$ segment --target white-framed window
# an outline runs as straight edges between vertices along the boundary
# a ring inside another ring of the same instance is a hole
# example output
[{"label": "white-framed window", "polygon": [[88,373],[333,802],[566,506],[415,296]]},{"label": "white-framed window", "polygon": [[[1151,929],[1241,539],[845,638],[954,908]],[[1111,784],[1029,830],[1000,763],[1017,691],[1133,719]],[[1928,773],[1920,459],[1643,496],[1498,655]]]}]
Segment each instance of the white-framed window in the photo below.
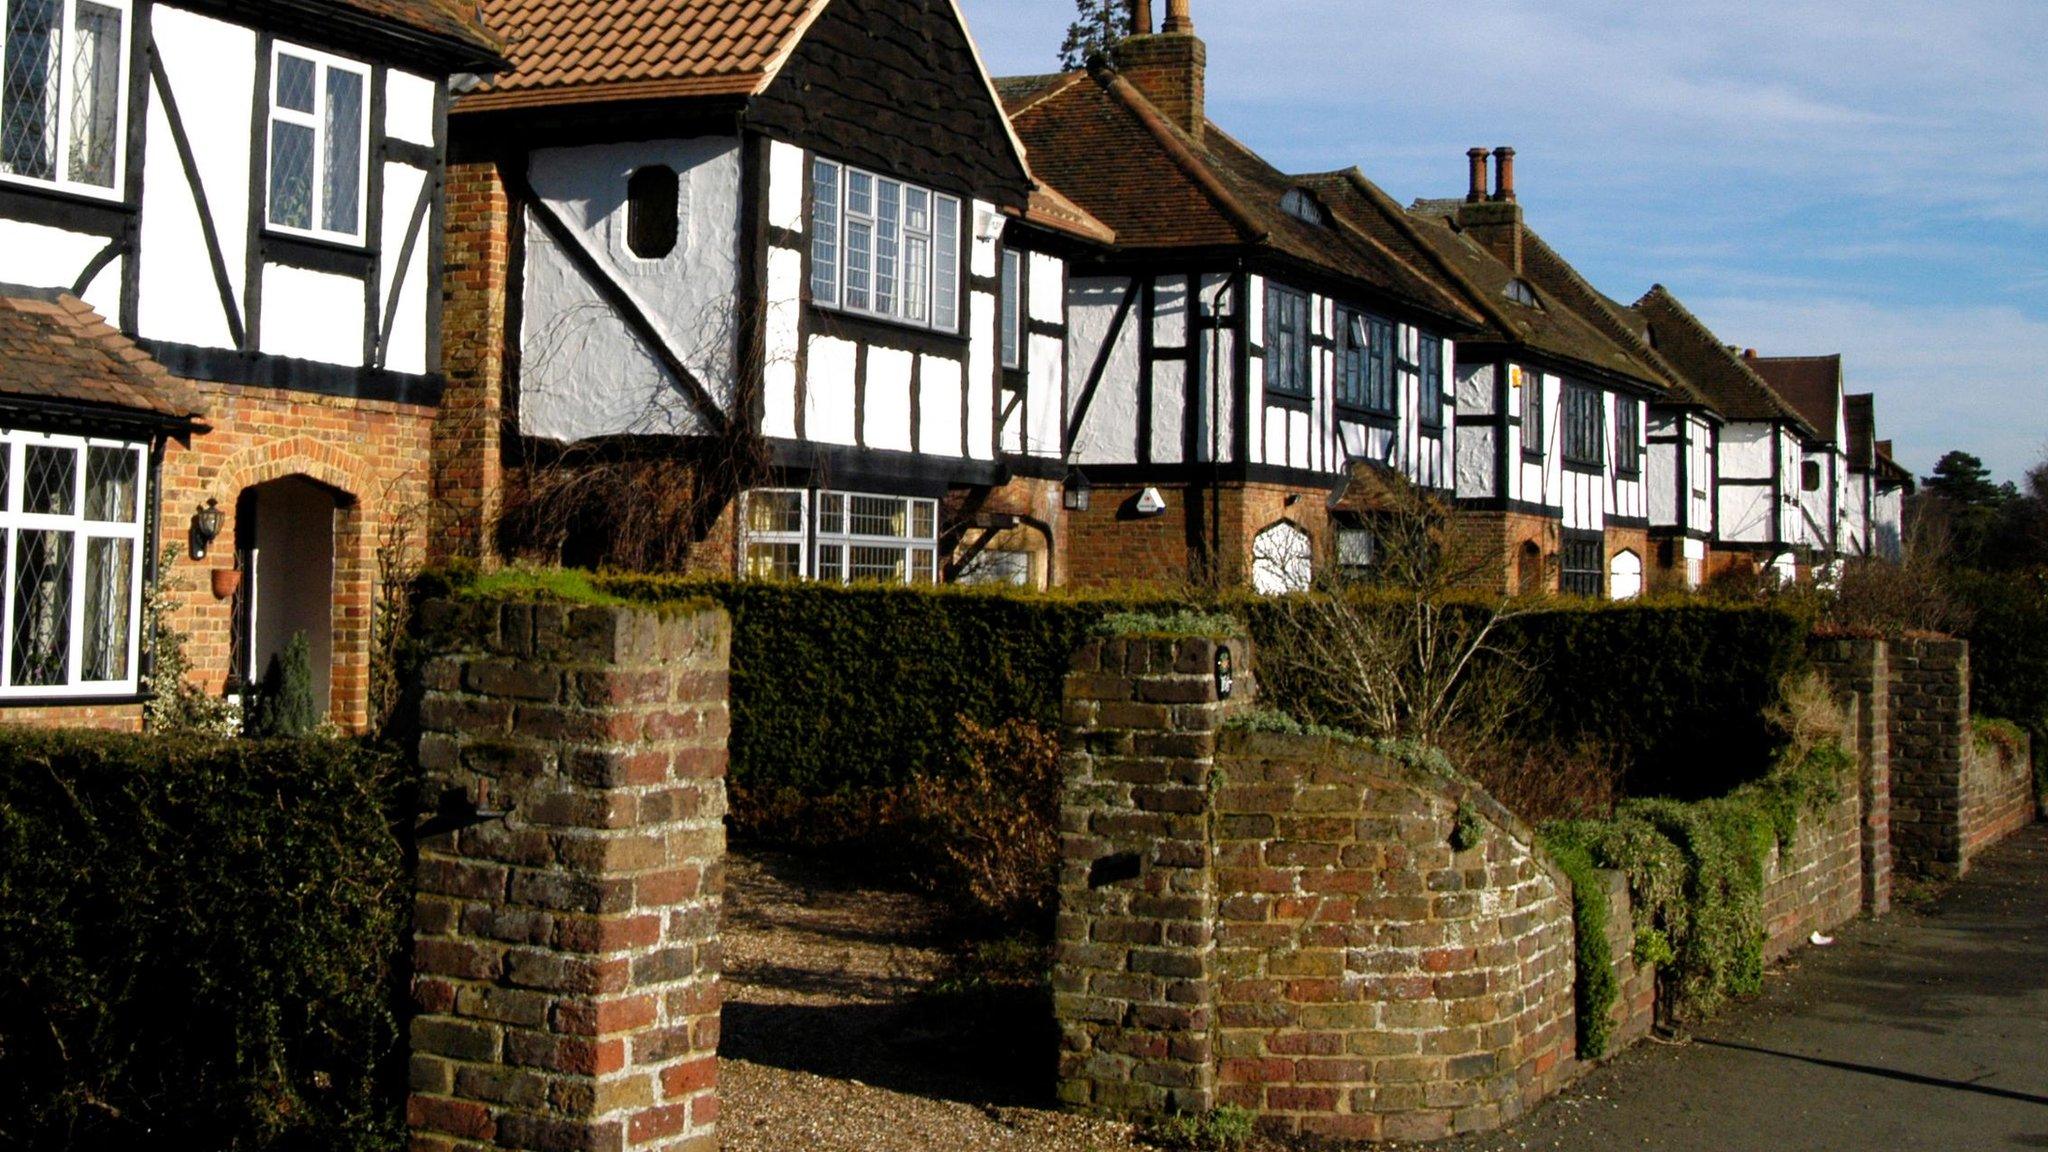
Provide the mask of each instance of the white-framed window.
[{"label": "white-framed window", "polygon": [[742,574],[754,579],[812,579],[841,584],[866,582],[928,584],[937,583],[937,502],[931,499],[822,490],[764,489],[747,492],[742,515],[746,530],[742,556]]},{"label": "white-framed window", "polygon": [[103,196],[118,196],[121,188],[131,17],[128,0],[0,0],[0,139],[0,176],[49,184]]},{"label": "white-framed window", "polygon": [[1001,273],[1001,361],[1003,367],[1013,369],[1021,367],[1022,359],[1025,302],[1023,298],[1023,253],[1014,249],[1005,249],[1002,256]]},{"label": "white-framed window", "polygon": [[124,696],[138,692],[148,448],[135,442],[9,431],[0,434],[0,533],[4,533],[6,596],[0,608],[0,699]]},{"label": "white-framed window", "polygon": [[956,197],[818,157],[812,165],[812,299],[819,305],[945,332],[958,332],[962,201]]},{"label": "white-framed window", "polygon": [[369,70],[366,66],[320,52],[280,43],[273,50],[269,98],[267,223],[274,231],[353,243],[362,242],[367,171]]}]

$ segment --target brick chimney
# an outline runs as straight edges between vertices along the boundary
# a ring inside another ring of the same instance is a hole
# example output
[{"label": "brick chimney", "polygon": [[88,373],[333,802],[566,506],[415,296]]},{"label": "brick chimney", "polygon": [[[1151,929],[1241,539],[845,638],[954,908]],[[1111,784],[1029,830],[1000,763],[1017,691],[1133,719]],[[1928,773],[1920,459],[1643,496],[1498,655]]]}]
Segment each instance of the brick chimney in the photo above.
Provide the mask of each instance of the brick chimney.
[{"label": "brick chimney", "polygon": [[1160,32],[1151,34],[1151,0],[1133,0],[1134,34],[1119,45],[1113,55],[1117,70],[1153,103],[1163,115],[1199,142],[1206,127],[1205,95],[1206,46],[1195,33],[1190,0],[1167,0],[1166,17]]},{"label": "brick chimney", "polygon": [[1461,230],[1520,275],[1523,270],[1523,214],[1515,195],[1514,148],[1502,147],[1493,150],[1495,181],[1490,196],[1486,186],[1487,150],[1480,148],[1469,149],[1470,180],[1466,201],[1458,206],[1455,222]]}]

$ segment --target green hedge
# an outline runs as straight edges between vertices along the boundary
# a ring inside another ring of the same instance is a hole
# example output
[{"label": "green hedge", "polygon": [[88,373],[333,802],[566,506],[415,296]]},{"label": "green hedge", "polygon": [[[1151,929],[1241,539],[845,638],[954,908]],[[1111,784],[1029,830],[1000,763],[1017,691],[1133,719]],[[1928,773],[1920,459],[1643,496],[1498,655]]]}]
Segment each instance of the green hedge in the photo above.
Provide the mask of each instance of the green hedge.
[{"label": "green hedge", "polygon": [[1974,712],[2010,720],[2037,733],[2048,732],[2048,568],[2029,571],[1994,574],[1971,573],[1957,577],[1957,588],[1974,617],[1967,636],[1971,643],[1972,702]]},{"label": "green hedge", "polygon": [[394,763],[345,742],[268,743],[0,729],[0,973],[0,1148],[369,1150],[401,1145],[404,1057],[396,1010],[409,904],[409,866],[392,818],[400,778]]}]

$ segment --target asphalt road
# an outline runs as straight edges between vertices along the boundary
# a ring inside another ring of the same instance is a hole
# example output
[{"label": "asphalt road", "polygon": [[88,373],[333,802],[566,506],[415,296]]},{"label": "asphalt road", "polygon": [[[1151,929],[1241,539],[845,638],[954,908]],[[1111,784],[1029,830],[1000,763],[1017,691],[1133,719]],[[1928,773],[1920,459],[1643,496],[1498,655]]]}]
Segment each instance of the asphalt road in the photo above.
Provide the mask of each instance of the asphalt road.
[{"label": "asphalt road", "polygon": [[1770,978],[1760,999],[1736,1008],[1684,1045],[1641,1044],[1506,1131],[1437,1147],[1469,1152],[1535,1149],[1737,1152],[2048,1149],[2048,825],[2035,825],[1987,854],[1964,882],[1920,905],[1844,928],[1832,947],[1806,949]]}]

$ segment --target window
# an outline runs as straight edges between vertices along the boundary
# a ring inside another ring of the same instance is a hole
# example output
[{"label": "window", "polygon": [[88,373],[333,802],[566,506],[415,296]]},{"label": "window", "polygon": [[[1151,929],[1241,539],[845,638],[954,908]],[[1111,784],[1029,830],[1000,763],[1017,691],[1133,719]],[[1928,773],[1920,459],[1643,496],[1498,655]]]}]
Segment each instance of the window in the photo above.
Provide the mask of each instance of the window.
[{"label": "window", "polygon": [[1002,312],[1001,347],[1002,365],[1006,368],[1020,368],[1022,361],[1022,336],[1024,312],[1022,262],[1022,254],[1014,250],[1004,250],[1001,271]]},{"label": "window", "polygon": [[269,134],[268,221],[273,228],[323,238],[359,242],[363,231],[363,192],[366,177],[367,123],[366,113],[367,69],[320,53],[279,45],[273,57]]},{"label": "window", "polygon": [[0,0],[4,13],[4,38],[0,38],[0,174],[90,190],[116,190],[121,176],[128,30],[128,4],[77,0]]},{"label": "window", "polygon": [[1531,308],[1541,308],[1539,299],[1533,287],[1524,280],[1517,278],[1509,281],[1503,290],[1503,294],[1513,302]]},{"label": "window", "polygon": [[1605,572],[1603,536],[1598,533],[1581,534],[1568,532],[1563,542],[1561,561],[1561,589],[1565,594],[1599,598],[1603,592]]},{"label": "window", "polygon": [[1441,339],[1435,336],[1423,335],[1419,339],[1420,377],[1420,403],[1419,422],[1424,428],[1441,429],[1444,423],[1443,345]]},{"label": "window", "polygon": [[0,529],[4,529],[7,593],[3,606],[5,643],[0,652],[0,697],[131,695],[138,690],[145,470],[145,447],[139,444],[25,433],[0,433]]},{"label": "window", "polygon": [[1596,468],[1603,466],[1605,461],[1603,397],[1598,390],[1567,381],[1564,390],[1564,457],[1567,463]]},{"label": "window", "polygon": [[1309,367],[1309,299],[1304,293],[1268,284],[1264,360],[1266,389],[1269,394],[1301,398],[1310,396],[1312,380]]},{"label": "window", "polygon": [[1378,540],[1370,529],[1359,525],[1340,525],[1335,528],[1336,557],[1338,569],[1343,575],[1356,578],[1370,575],[1376,563],[1378,552]]},{"label": "window", "polygon": [[1637,401],[1617,396],[1615,406],[1615,451],[1616,469],[1619,474],[1633,476],[1641,473],[1641,408]]},{"label": "window", "polygon": [[1253,541],[1253,582],[1255,590],[1263,595],[1279,595],[1310,590],[1314,578],[1312,543],[1306,532],[1290,522],[1281,521],[1260,532]]},{"label": "window", "polygon": [[1391,416],[1396,410],[1395,363],[1395,328],[1391,322],[1378,317],[1341,307],[1338,312],[1339,335],[1337,394],[1338,405]]},{"label": "window", "polygon": [[627,189],[627,246],[635,257],[651,260],[666,257],[675,249],[679,235],[680,183],[678,173],[664,165],[651,165],[635,170],[629,178]]},{"label": "window", "polygon": [[746,544],[743,554],[743,574],[752,579],[815,579],[837,583],[874,582],[929,584],[937,582],[937,505],[935,500],[826,491],[758,490],[747,494],[744,512]]},{"label": "window", "polygon": [[1547,449],[1546,432],[1547,406],[1542,373],[1514,365],[1510,370],[1516,387],[1521,394],[1522,446],[1524,458],[1530,460],[1541,460]]},{"label": "window", "polygon": [[1326,211],[1313,195],[1303,189],[1295,188],[1283,194],[1280,208],[1290,216],[1309,224],[1326,228],[1331,225]]},{"label": "window", "polygon": [[1804,461],[1801,468],[1801,482],[1802,490],[1806,492],[1817,492],[1821,489],[1823,476],[1821,464],[1817,461]]},{"label": "window", "polygon": [[818,304],[946,332],[959,330],[960,199],[819,158],[813,162],[812,298]]}]

